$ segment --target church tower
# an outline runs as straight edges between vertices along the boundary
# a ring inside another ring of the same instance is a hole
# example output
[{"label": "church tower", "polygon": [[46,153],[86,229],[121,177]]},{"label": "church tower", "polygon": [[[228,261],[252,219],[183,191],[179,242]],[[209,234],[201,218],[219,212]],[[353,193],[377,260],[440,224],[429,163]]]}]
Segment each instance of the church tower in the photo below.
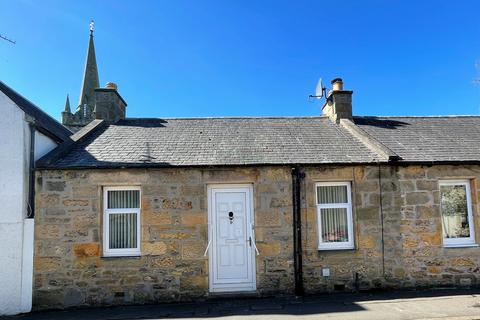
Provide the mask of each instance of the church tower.
[{"label": "church tower", "polygon": [[93,35],[94,29],[93,20],[90,24],[90,31],[89,42],[82,83],[78,105],[74,113],[71,112],[70,105],[69,96],[67,95],[64,111],[61,113],[62,119],[62,124],[68,127],[74,131],[77,131],[95,119],[103,119],[109,121],[114,121],[125,117],[125,112],[126,104],[117,91],[117,86],[112,83],[107,84],[107,88],[100,88],[98,72],[95,52]]}]

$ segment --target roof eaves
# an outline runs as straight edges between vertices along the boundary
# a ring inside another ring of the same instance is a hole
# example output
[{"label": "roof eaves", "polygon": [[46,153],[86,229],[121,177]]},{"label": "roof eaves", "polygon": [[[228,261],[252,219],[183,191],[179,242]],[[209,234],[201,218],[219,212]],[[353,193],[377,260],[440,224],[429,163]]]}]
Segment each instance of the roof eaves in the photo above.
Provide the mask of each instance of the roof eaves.
[{"label": "roof eaves", "polygon": [[50,166],[35,168],[41,170],[82,170],[86,169],[103,170],[130,169],[151,169],[174,168],[215,168],[240,167],[291,166],[301,166],[305,167],[320,166],[348,166],[380,164],[394,166],[400,166],[419,165],[423,166],[446,165],[480,165],[480,160],[460,160],[438,161],[410,160],[408,161],[397,161],[393,162],[381,161],[366,161],[344,162],[330,162],[294,163],[266,163],[232,164],[210,164],[188,165],[155,164],[145,164],[141,163],[114,165],[90,166]]},{"label": "roof eaves", "polygon": [[114,169],[151,169],[174,168],[218,168],[233,167],[278,166],[303,166],[307,167],[316,166],[344,166],[365,165],[383,163],[388,163],[385,161],[375,161],[370,161],[338,162],[339,161],[331,162],[306,162],[308,163],[290,162],[279,163],[271,162],[245,163],[208,164],[186,164],[180,165],[160,163],[127,163],[95,165],[82,165],[76,166],[54,165],[38,167],[37,169],[44,170],[54,169],[55,170],[72,170],[95,169],[101,170]]}]

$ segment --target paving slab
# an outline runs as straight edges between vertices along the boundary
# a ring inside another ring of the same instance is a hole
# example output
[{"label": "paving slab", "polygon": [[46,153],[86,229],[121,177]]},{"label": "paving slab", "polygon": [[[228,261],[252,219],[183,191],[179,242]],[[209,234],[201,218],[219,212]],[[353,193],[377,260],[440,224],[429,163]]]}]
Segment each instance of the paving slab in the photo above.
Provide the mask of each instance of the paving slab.
[{"label": "paving slab", "polygon": [[440,320],[480,320],[480,290],[431,290],[427,291],[398,291],[352,294],[333,294],[303,297],[284,296],[275,298],[233,298],[211,299],[198,303],[157,304],[153,305],[129,306],[42,311],[8,317],[0,317],[3,320],[125,320],[146,319],[150,320],[165,319],[217,319],[234,320],[238,319],[261,320],[305,319],[352,320]]}]

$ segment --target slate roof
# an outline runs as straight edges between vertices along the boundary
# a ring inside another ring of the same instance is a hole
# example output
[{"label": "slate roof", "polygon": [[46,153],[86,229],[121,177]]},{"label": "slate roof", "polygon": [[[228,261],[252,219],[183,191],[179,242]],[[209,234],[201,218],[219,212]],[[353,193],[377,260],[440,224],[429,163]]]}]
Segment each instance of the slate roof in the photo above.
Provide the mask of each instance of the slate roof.
[{"label": "slate roof", "polygon": [[363,163],[379,161],[379,157],[342,127],[333,123],[327,117],[301,117],[281,118],[266,117],[262,118],[204,118],[182,119],[126,119],[110,125],[99,126],[74,144],[59,156],[48,155],[37,162],[38,168],[100,168],[123,167],[199,166],[238,165],[277,164]]},{"label": "slate roof", "polygon": [[354,123],[370,135],[401,157],[400,161],[409,162],[447,162],[480,161],[480,116],[438,116],[436,117],[354,117]]},{"label": "slate roof", "polygon": [[0,91],[4,93],[8,97],[21,109],[30,116],[35,119],[35,125],[38,130],[47,135],[53,139],[58,142],[62,142],[68,140],[72,132],[67,128],[58,122],[31,102],[15,91],[9,87],[4,83],[0,81]]},{"label": "slate roof", "polygon": [[181,119],[124,119],[112,125],[97,119],[58,148],[37,161],[37,168],[108,168],[141,167],[195,166],[310,164],[345,164],[387,162],[387,158],[379,153],[378,145],[389,150],[397,156],[389,160],[399,163],[435,163],[480,162],[480,116],[447,116],[443,117],[353,117],[354,126],[361,132],[360,136],[340,124],[334,124],[326,117],[201,118]]}]

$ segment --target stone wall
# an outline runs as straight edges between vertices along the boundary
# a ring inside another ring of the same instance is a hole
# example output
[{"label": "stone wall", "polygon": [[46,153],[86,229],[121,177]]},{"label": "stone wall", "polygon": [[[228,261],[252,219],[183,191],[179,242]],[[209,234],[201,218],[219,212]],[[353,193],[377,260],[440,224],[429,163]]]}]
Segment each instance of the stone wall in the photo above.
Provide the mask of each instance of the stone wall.
[{"label": "stone wall", "polygon": [[[38,309],[88,305],[144,303],[186,300],[207,296],[208,292],[208,258],[203,256],[208,236],[207,183],[252,183],[254,188],[255,234],[260,255],[256,260],[258,290],[261,295],[280,292],[288,294],[293,292],[293,274],[291,185],[290,168],[264,168],[252,169],[176,169],[146,170],[138,169],[120,170],[42,171],[37,173],[36,219],[35,240],[34,307]],[[102,186],[140,185],[142,190],[141,220],[142,230],[141,257],[129,258],[102,258]]]},{"label": "stone wall", "polygon": [[[439,165],[435,166],[370,166],[305,168],[304,197],[303,211],[304,279],[306,293],[312,293],[339,290],[354,290],[358,289],[463,286],[475,286],[480,284],[480,247],[446,248],[443,245],[438,181],[444,179],[469,179],[471,184],[474,220],[477,240],[479,244],[480,220],[478,201],[480,191],[477,181],[480,177],[480,166],[464,166]],[[317,246],[318,237],[314,185],[317,181],[352,181],[352,193],[355,246],[355,250],[318,251]],[[330,268],[330,277],[322,277],[322,268]]]},{"label": "stone wall", "polygon": [[474,228],[476,232],[476,243],[480,243],[478,236],[480,232],[480,220],[478,200],[480,190],[477,182],[480,177],[480,167],[465,165],[457,166],[445,165],[437,166],[413,166],[393,168],[382,168],[383,189],[394,196],[383,196],[385,230],[385,269],[386,286],[419,287],[446,286],[475,286],[480,284],[480,247],[448,248],[443,247],[441,216],[440,211],[439,180],[448,179],[460,179],[469,180],[471,185]]},{"label": "stone wall", "polygon": [[[348,290],[382,287],[382,264],[381,225],[378,167],[372,166],[341,167],[325,166],[305,169],[305,177],[302,194],[304,202],[302,219],[303,227],[303,245],[304,251],[303,256],[304,280],[305,292],[312,293],[339,290]],[[355,249],[347,250],[319,251],[318,247],[317,216],[315,183],[325,181],[350,181],[352,185],[352,203]],[[322,277],[322,268],[330,268],[330,276]]]},{"label": "stone wall", "polygon": [[[215,183],[252,183],[254,187],[255,235],[260,256],[256,257],[257,288],[260,295],[279,294],[292,294],[294,288],[291,167],[281,167],[186,169],[157,169],[43,171],[37,172],[34,307],[45,308],[90,305],[121,304],[202,299],[208,295],[208,259],[202,255],[207,245],[207,185]],[[442,242],[438,179],[471,179],[476,230],[479,236],[478,184],[479,166],[319,166],[304,168],[305,178],[302,183],[302,225],[304,284],[307,293],[394,287],[474,286],[480,283],[480,248],[444,248]],[[102,186],[140,185],[142,189],[142,256],[137,258],[102,258]],[[318,251],[317,214],[315,201],[315,183],[323,181],[352,181],[352,192],[355,250]],[[330,268],[330,277],[322,276],[322,268]]]}]

